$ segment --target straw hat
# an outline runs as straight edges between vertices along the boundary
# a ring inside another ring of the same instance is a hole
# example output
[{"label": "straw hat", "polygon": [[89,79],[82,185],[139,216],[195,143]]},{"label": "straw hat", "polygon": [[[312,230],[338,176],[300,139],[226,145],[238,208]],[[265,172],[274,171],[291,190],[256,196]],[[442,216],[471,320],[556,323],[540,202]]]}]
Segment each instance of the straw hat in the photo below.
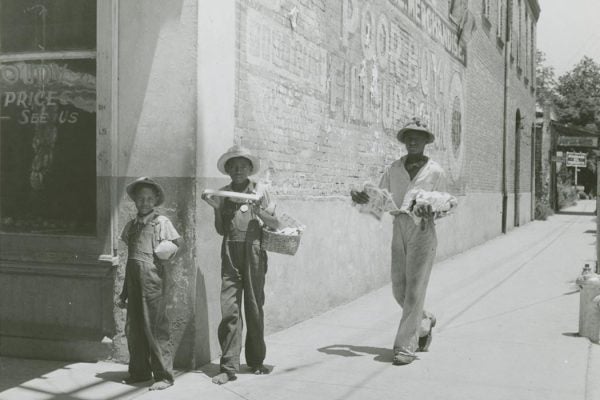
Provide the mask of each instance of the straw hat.
[{"label": "straw hat", "polygon": [[432,143],[435,139],[434,135],[429,131],[426,124],[420,121],[420,119],[415,117],[407,124],[403,128],[399,130],[397,134],[397,138],[401,143],[405,143],[404,137],[406,133],[412,131],[424,133],[427,137],[427,143]]},{"label": "straw hat", "polygon": [[217,167],[220,172],[226,175],[229,175],[225,168],[226,162],[233,158],[242,157],[248,159],[252,165],[252,171],[249,175],[253,175],[259,172],[260,168],[260,159],[252,154],[251,154],[250,150],[247,149],[238,145],[236,145],[228,149],[219,159],[217,163]]},{"label": "straw hat", "polygon": [[136,187],[141,184],[146,185],[153,187],[156,191],[158,197],[155,206],[161,205],[164,201],[165,197],[164,192],[161,186],[153,180],[147,177],[141,177],[128,184],[126,188],[126,191],[130,198],[135,201],[135,197]]}]

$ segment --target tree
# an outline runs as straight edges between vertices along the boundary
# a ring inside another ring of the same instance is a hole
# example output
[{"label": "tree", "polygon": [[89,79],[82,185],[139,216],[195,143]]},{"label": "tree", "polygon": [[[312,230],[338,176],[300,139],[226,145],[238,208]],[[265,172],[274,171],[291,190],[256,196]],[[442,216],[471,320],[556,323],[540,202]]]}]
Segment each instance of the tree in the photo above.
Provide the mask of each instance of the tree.
[{"label": "tree", "polygon": [[556,83],[557,85],[554,69],[554,67],[546,65],[546,56],[544,52],[540,50],[536,50],[536,99],[538,104],[542,106],[548,102],[554,103],[557,97],[556,90]]},{"label": "tree", "polygon": [[600,130],[600,65],[595,62],[590,58],[584,56],[582,60],[575,66],[573,70],[559,77],[559,82],[555,89],[559,95],[556,101],[558,115],[560,123],[571,124],[583,127],[594,128]]}]

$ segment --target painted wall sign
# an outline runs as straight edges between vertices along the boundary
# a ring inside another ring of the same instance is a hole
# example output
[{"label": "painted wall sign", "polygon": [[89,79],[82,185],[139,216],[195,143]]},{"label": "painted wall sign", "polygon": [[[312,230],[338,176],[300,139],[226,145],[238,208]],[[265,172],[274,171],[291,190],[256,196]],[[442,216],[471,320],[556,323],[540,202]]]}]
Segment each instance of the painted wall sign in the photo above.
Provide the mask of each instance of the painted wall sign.
[{"label": "painted wall sign", "polygon": [[[341,0],[323,3],[324,7],[309,4],[300,8],[296,27],[277,17],[278,13],[264,12],[268,0],[259,0],[257,5],[249,4],[242,8],[241,65],[237,123],[247,141],[256,141],[256,145],[276,153],[278,143],[297,150],[294,157],[288,156],[279,166],[279,176],[289,175],[278,184],[286,194],[308,192],[319,194],[344,192],[347,179],[333,185],[327,181],[328,170],[351,171],[356,168],[356,160],[349,159],[348,154],[360,155],[360,179],[377,175],[382,165],[397,157],[402,146],[395,141],[395,132],[413,116],[419,117],[428,124],[436,139],[427,152],[445,167],[456,188],[462,187],[466,141],[465,124],[464,52],[452,26],[426,1],[379,0],[375,1]],[[320,173],[313,174],[298,157],[310,158]],[[270,159],[278,160],[279,154],[269,154]],[[310,189],[301,183],[311,180]],[[274,7],[285,15],[283,8]]]},{"label": "painted wall sign", "polygon": [[558,146],[563,146],[584,147],[598,147],[598,137],[570,136],[558,136]]},{"label": "painted wall sign", "polygon": [[251,64],[260,67],[269,72],[281,74],[286,78],[298,81],[318,91],[324,91],[326,84],[327,60],[327,51],[299,35],[294,35],[289,30],[276,25],[266,23],[261,14],[256,11],[249,10],[247,24],[247,41],[246,51],[247,61]]},{"label": "painted wall sign", "polygon": [[466,66],[466,45],[460,41],[456,28],[445,18],[438,13],[429,2],[422,0],[389,0],[389,2],[406,15],[421,29],[425,31],[435,41],[442,44],[446,51]]}]

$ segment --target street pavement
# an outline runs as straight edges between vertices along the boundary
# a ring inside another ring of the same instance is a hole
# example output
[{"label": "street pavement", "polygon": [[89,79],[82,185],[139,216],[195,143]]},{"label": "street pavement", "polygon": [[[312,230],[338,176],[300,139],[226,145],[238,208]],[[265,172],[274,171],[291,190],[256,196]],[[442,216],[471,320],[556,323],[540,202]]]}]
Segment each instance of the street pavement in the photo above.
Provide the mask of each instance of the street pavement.
[{"label": "street pavement", "polygon": [[0,358],[0,400],[41,399],[102,400],[123,399],[207,399],[288,400],[334,399],[521,400],[600,400],[600,346],[577,336],[578,326],[579,295],[574,282],[586,262],[592,264],[595,259],[595,216],[582,214],[595,210],[595,201],[581,201],[567,214],[553,215],[546,221],[535,221],[435,265],[427,298],[427,308],[436,313],[438,321],[430,351],[419,355],[419,359],[407,366],[393,366],[391,347],[402,311],[393,299],[389,285],[333,310],[267,337],[267,362],[273,369],[270,375],[256,376],[242,370],[237,381],[221,386],[211,384],[211,377],[218,372],[217,360],[197,371],[179,371],[174,386],[162,392],[149,392],[144,385],[130,386],[118,383],[126,374],[126,366],[108,362],[76,363]]}]

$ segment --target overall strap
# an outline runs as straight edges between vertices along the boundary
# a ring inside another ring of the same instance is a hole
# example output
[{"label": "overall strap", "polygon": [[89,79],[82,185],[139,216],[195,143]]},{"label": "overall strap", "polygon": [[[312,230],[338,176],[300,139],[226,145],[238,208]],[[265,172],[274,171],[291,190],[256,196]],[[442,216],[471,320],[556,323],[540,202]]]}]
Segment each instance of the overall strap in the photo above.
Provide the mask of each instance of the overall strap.
[{"label": "overall strap", "polygon": [[160,234],[160,223],[158,219],[161,215],[157,212],[156,211],[150,223],[152,224],[153,228],[153,236],[152,245],[153,251],[157,246],[159,242]]}]

